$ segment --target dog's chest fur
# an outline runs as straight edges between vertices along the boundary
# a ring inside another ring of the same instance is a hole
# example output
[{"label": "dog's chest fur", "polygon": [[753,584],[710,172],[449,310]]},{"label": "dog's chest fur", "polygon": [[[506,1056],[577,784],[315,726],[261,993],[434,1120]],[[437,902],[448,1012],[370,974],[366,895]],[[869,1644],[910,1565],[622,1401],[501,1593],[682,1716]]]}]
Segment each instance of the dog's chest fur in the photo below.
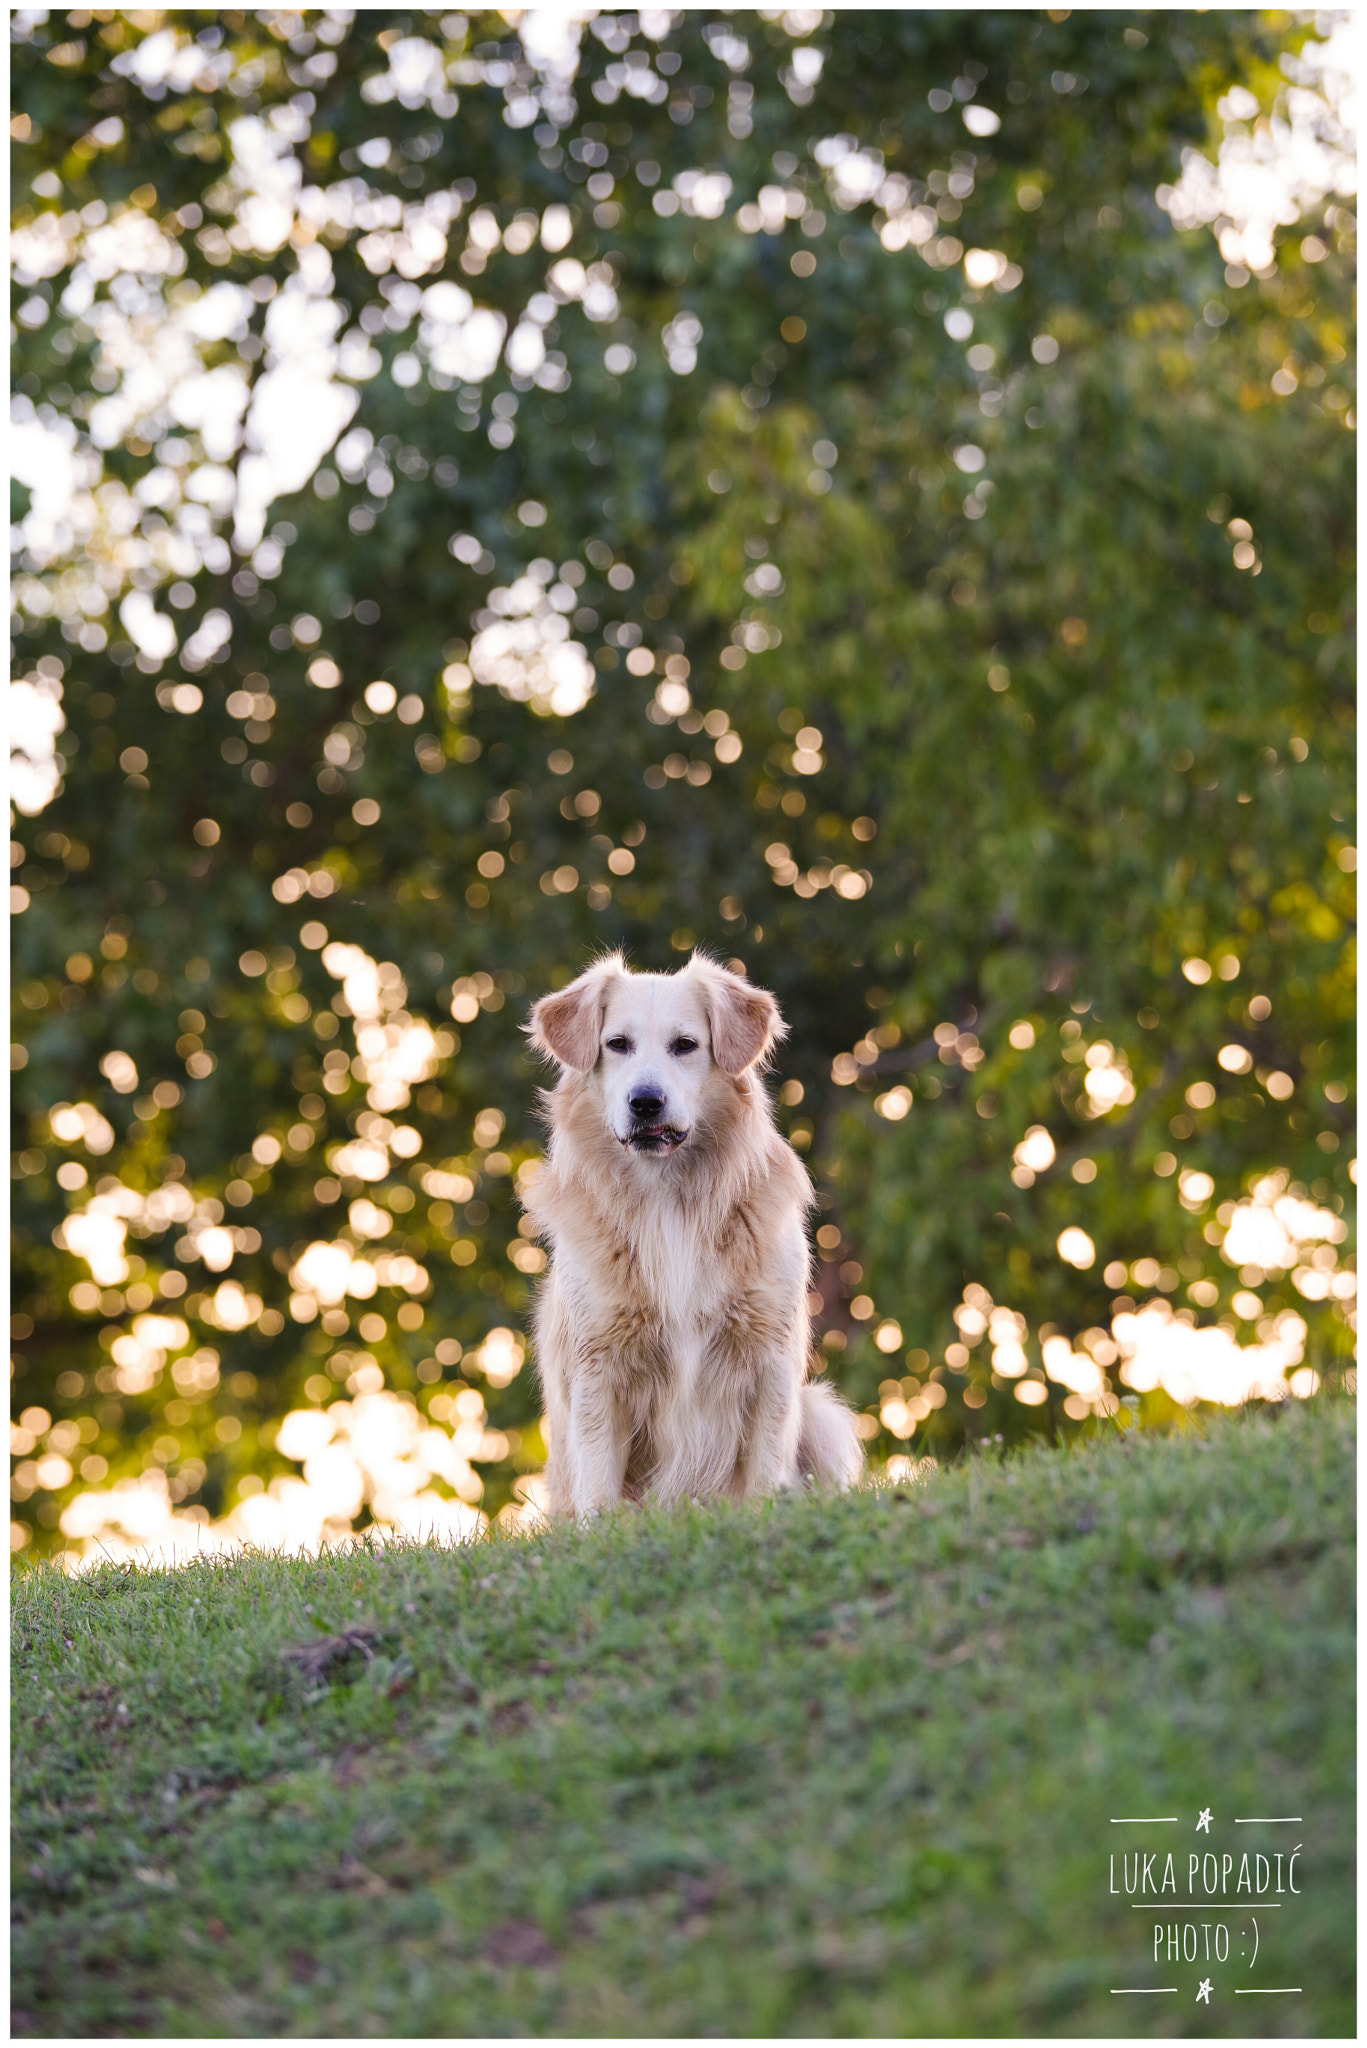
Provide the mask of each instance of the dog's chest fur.
[{"label": "dog's chest fur", "polygon": [[674,1346],[695,1344],[722,1319],[744,1285],[743,1267],[727,1237],[753,1235],[752,1218],[734,1213],[721,1233],[707,1220],[667,1197],[641,1205],[628,1230],[596,1217],[584,1231],[573,1228],[562,1234],[556,1252],[559,1281],[585,1335],[602,1335],[623,1324],[650,1325]]}]

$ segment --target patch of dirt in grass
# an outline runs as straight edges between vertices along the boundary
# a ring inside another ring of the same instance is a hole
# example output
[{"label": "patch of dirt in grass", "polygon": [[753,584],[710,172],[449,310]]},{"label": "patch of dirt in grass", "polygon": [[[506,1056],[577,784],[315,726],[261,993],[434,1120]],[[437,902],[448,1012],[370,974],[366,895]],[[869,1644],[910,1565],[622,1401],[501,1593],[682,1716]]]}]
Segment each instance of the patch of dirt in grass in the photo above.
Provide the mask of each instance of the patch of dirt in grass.
[{"label": "patch of dirt in grass", "polygon": [[484,1958],[498,1968],[525,1966],[537,1968],[553,1968],[559,1964],[560,1956],[538,1925],[530,1920],[513,1918],[499,1923],[487,1932],[480,1947]]}]

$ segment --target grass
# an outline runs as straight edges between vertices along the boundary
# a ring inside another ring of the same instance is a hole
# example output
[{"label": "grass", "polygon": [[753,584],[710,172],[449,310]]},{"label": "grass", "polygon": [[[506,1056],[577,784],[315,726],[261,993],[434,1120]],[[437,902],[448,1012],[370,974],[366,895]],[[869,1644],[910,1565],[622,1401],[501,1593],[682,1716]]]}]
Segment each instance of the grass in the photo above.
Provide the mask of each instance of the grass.
[{"label": "grass", "polygon": [[[918,1488],[782,1500],[761,1508],[622,1512],[591,1528],[449,1550],[392,1547],[300,1561],[258,1556],[169,1572],[109,1566],[79,1580],[21,1567],[14,1586],[14,2030],[23,2035],[967,2034],[1351,2035],[1354,2030],[1353,1406],[1325,1399],[1165,1437],[1118,1432],[1073,1450],[973,1456]],[[1260,1955],[1251,1976],[1236,1915],[1228,1964],[1152,1964],[1153,1919],[1108,1892],[1109,1856],[1143,1848],[1302,1848],[1297,1897],[1259,1915]],[[1233,1997],[1238,1982],[1304,1987],[1297,1998]],[[1234,1828],[1238,1815],[1300,1814],[1293,1829]],[[1177,1826],[1115,1829],[1110,1816],[1178,1814]],[[1112,1986],[1171,1983],[1176,1995],[1117,1999]]]}]

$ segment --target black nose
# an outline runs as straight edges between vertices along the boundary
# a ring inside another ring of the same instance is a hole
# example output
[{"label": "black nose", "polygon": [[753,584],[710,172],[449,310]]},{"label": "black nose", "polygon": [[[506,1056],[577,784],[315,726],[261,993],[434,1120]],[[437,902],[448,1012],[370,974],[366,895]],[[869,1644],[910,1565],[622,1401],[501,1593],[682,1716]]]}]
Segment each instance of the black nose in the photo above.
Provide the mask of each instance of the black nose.
[{"label": "black nose", "polygon": [[653,1122],[658,1119],[663,1108],[663,1096],[652,1088],[642,1087],[632,1092],[629,1098],[629,1106],[635,1118],[643,1122]]}]

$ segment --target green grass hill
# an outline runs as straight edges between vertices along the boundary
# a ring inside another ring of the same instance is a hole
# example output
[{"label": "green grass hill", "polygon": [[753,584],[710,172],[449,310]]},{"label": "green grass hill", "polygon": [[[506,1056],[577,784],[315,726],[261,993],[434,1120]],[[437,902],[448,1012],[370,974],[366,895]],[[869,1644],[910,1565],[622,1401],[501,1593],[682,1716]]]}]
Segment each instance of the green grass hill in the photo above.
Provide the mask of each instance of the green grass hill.
[{"label": "green grass hill", "polygon": [[[1280,1413],[1228,1417],[1166,1437],[1119,1429],[1069,1450],[976,1454],[914,1486],[735,1508],[623,1511],[592,1526],[450,1550],[364,1547],[310,1561],[253,1556],[169,1571],[108,1566],[79,1579],[21,1566],[13,1586],[14,2028],[19,2035],[1350,2035],[1354,2030],[1354,1405],[1323,1397]],[[1173,1854],[1186,1900],[1190,1854],[1266,1858],[1267,1885],[1223,1911],[1154,1912],[1122,1887],[1138,1853]]]}]

